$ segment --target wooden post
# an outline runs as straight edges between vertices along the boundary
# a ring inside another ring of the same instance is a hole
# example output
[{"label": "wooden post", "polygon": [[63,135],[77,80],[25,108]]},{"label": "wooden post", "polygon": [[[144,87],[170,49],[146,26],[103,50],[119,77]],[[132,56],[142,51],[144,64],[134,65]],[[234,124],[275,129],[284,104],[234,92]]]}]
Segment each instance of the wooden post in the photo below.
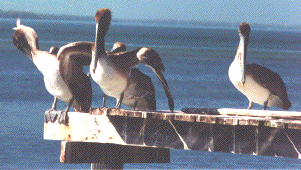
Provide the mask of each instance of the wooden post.
[{"label": "wooden post", "polygon": [[109,169],[123,169],[123,164],[119,164],[115,163],[113,164],[107,163],[92,163],[91,165],[91,169],[94,170]]},{"label": "wooden post", "polygon": [[143,147],[132,145],[121,145],[106,143],[81,142],[73,142],[63,141],[61,144],[61,152],[60,161],[63,163],[92,163],[91,166],[92,169],[123,169],[123,165],[126,163],[170,163],[170,156],[169,149],[163,148],[147,147]]}]

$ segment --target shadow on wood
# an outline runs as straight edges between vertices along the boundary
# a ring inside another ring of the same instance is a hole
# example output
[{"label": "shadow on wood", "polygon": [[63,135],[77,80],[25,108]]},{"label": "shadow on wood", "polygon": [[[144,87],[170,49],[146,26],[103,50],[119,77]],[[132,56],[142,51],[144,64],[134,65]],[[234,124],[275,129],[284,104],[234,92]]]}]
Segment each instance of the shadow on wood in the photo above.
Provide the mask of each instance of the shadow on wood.
[{"label": "shadow on wood", "polygon": [[127,163],[170,163],[170,156],[169,149],[162,148],[146,147],[135,146],[127,145],[120,145],[105,143],[80,142],[71,142],[63,141],[61,144],[61,152],[60,161],[63,163],[99,163],[112,164],[117,165]]}]

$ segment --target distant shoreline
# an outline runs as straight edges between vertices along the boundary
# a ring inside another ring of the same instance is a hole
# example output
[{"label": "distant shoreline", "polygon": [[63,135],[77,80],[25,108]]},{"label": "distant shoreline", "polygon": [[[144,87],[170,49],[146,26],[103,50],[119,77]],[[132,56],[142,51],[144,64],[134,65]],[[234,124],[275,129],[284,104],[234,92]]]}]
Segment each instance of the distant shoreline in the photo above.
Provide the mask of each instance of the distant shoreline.
[{"label": "distant shoreline", "polygon": [[77,20],[88,21],[92,19],[93,19],[93,17],[83,16],[70,15],[52,14],[42,14],[31,12],[23,11],[19,11],[11,10],[5,11],[0,9],[0,18],[20,18],[29,19],[46,20]]},{"label": "distant shoreline", "polygon": [[[44,20],[70,21],[93,21],[95,17],[91,16],[79,16],[75,15],[55,14],[43,14],[31,12],[23,11],[10,10],[6,11],[0,9],[0,18],[10,18],[14,19],[19,18],[25,19]],[[215,27],[230,27],[237,28],[240,23],[229,23],[223,22],[201,21],[190,21],[168,20],[154,20],[132,19],[114,19],[113,17],[112,21],[115,22],[121,21],[126,22],[130,22],[152,24],[161,24],[182,25],[189,25]],[[301,25],[292,26],[274,25],[253,24],[252,25],[253,28],[259,28],[266,29],[273,28],[289,30],[301,30]]]}]

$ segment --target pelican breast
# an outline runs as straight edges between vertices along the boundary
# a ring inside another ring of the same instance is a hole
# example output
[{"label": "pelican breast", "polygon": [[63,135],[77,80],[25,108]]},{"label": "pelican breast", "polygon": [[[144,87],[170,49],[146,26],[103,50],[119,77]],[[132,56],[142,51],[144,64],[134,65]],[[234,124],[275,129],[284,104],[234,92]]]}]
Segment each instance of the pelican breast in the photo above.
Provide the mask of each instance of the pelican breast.
[{"label": "pelican breast", "polygon": [[41,52],[41,54],[34,58],[33,61],[34,63],[37,67],[42,73],[44,77],[45,86],[48,92],[59,99],[63,101],[68,103],[71,99],[72,98],[72,94],[64,80],[61,75],[59,69],[59,62],[55,57],[55,56],[50,54],[47,52]]},{"label": "pelican breast", "polygon": [[127,88],[128,84],[128,77],[123,74],[120,74],[120,73],[111,63],[106,57],[102,57],[98,60],[97,65],[97,69],[96,69],[94,74],[91,72],[92,79],[100,86],[102,90],[106,95],[111,96],[117,98],[119,98],[121,93]]}]

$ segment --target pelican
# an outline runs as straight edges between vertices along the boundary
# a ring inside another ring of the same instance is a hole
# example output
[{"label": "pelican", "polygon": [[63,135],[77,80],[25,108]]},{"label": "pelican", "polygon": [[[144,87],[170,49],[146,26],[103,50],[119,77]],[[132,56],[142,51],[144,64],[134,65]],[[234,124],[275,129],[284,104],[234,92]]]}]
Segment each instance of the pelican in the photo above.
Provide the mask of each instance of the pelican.
[{"label": "pelican", "polygon": [[57,113],[59,114],[58,121],[60,123],[68,124],[68,119],[67,114],[71,106],[78,112],[89,112],[91,104],[92,98],[92,91],[91,82],[87,76],[83,73],[82,68],[85,65],[89,65],[91,61],[91,57],[82,56],[78,55],[73,55],[67,46],[61,47],[56,56],[54,50],[52,54],[46,51],[40,51],[38,41],[38,36],[34,29],[20,24],[20,20],[17,20],[17,27],[14,28],[15,31],[13,35],[13,44],[30,59],[31,59],[41,73],[43,74],[45,86],[48,92],[54,96],[54,101],[52,106],[49,110],[45,112],[45,121],[48,122],[50,118],[50,111],[56,111],[57,99],[66,102],[68,105],[66,109]]},{"label": "pelican", "polygon": [[126,45],[122,42],[118,42],[114,43],[114,44],[110,52],[112,53],[125,52],[126,50]]},{"label": "pelican", "polygon": [[106,53],[104,48],[105,42],[105,36],[109,28],[111,19],[111,11],[106,8],[102,8],[97,11],[95,16],[96,26],[95,51],[93,52],[91,65],[90,66],[90,71],[92,79],[99,85],[102,90],[104,94],[103,100],[105,104],[106,96],[110,96],[117,99],[115,108],[120,108],[126,89],[130,86],[130,74],[131,68],[135,67],[140,63],[146,64],[147,66],[151,67],[163,85],[168,99],[169,108],[173,113],[174,105],[173,98],[167,83],[162,73],[165,71],[164,66],[161,59],[156,51],[152,49],[143,47],[132,51],[123,52],[115,53]]},{"label": "pelican", "polygon": [[57,54],[59,50],[59,48],[55,46],[53,46],[49,49],[49,53],[56,55],[57,55]]},{"label": "pelican", "polygon": [[[129,76],[130,81],[128,87],[124,93],[124,97],[122,101],[122,104],[132,108],[134,110],[145,110],[152,111],[156,110],[156,105],[155,90],[151,79],[146,75],[141,72],[136,68],[131,68]],[[86,55],[92,57],[92,52],[94,51],[88,51],[94,47],[94,42],[74,42],[76,43],[71,43],[65,46],[68,48],[72,48],[72,53],[75,55],[85,54]],[[111,51],[106,53],[117,52],[125,52],[126,48],[125,44],[121,42],[116,42],[118,43],[115,43]],[[58,47],[51,47],[49,51],[51,53],[56,55],[58,51]],[[89,48],[81,48],[86,45],[87,46],[92,46]],[[106,107],[105,101],[104,99],[103,107]]]},{"label": "pelican", "polygon": [[[130,82],[128,88],[125,90],[123,99],[122,104],[132,108],[134,110],[142,110],[155,111],[156,109],[156,105],[155,90],[154,86],[150,77],[139,71],[139,69],[135,68],[131,68],[129,78],[130,78]],[[112,53],[124,52],[126,51],[126,47],[124,43],[120,42],[116,42],[111,50]]]},{"label": "pelican", "polygon": [[269,106],[276,107],[280,108],[284,110],[288,110],[291,106],[290,102],[287,95],[286,87],[281,77],[276,73],[266,68],[256,64],[246,64],[247,52],[247,48],[249,40],[249,36],[251,29],[248,23],[244,22],[239,25],[238,31],[240,36],[240,41],[235,58],[229,68],[229,76],[230,80],[235,87],[248,98],[249,102],[248,109],[252,109],[254,102],[263,105],[263,111]]}]

